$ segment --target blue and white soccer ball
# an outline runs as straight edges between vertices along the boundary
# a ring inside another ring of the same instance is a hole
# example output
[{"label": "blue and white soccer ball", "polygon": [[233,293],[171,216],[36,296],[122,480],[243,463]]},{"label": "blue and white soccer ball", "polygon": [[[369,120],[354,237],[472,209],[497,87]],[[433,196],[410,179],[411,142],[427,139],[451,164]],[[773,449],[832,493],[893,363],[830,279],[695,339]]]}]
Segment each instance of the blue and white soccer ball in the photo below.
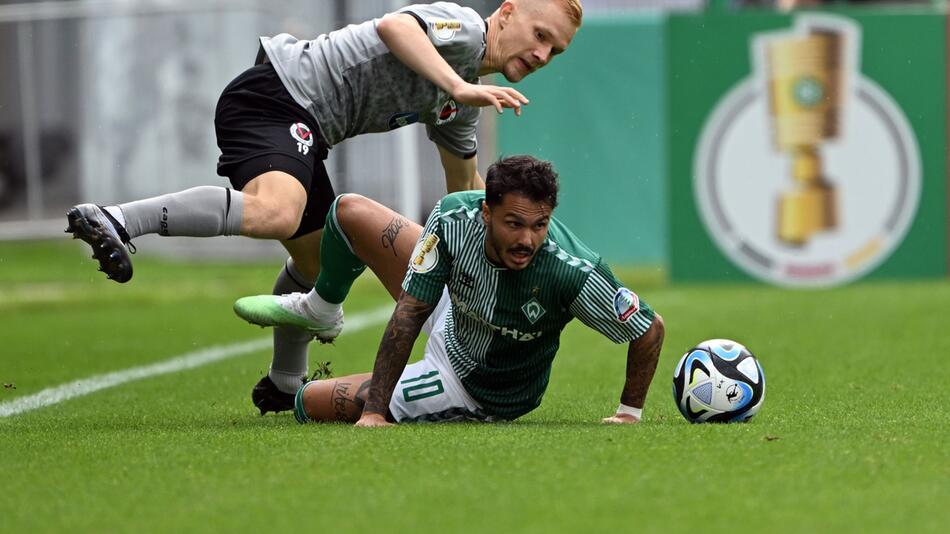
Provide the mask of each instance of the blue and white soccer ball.
[{"label": "blue and white soccer ball", "polygon": [[724,339],[713,339],[702,342],[688,351],[680,360],[674,372],[673,385],[673,396],[682,415],[692,423],[710,422],[740,422],[749,420],[757,413],[763,403],[765,392],[765,377],[760,363],[748,349],[735,341]]}]

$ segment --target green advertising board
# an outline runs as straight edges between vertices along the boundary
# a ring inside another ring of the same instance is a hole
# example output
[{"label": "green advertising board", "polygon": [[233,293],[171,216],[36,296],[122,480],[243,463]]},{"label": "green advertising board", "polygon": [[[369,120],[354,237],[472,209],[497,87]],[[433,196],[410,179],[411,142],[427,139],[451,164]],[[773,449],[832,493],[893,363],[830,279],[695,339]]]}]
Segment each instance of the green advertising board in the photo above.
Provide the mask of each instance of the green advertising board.
[{"label": "green advertising board", "polygon": [[666,21],[671,278],[676,281],[757,280],[793,287],[823,287],[864,279],[947,276],[946,14],[930,11],[915,12],[853,9],[824,13],[714,13],[672,16]]},{"label": "green advertising board", "polygon": [[555,213],[584,241],[613,264],[663,265],[667,256],[665,185],[666,181],[664,64],[664,18],[658,15],[624,16],[588,16],[565,54],[515,86],[532,101],[520,118],[508,111],[498,119],[498,147],[500,155],[527,154],[552,161],[560,175],[560,204]]}]

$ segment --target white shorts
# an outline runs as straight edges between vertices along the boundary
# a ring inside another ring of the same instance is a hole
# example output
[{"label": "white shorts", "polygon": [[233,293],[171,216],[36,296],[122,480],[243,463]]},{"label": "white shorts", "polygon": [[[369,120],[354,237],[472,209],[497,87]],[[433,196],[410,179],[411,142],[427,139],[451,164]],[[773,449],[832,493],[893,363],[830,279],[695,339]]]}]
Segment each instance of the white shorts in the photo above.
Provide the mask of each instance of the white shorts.
[{"label": "white shorts", "polygon": [[423,329],[429,336],[422,360],[407,366],[400,377],[389,406],[390,411],[397,422],[428,422],[473,420],[480,421],[488,421],[492,419],[485,415],[478,404],[465,390],[453,369],[446,353],[444,333],[446,316],[451,303],[446,290]]}]

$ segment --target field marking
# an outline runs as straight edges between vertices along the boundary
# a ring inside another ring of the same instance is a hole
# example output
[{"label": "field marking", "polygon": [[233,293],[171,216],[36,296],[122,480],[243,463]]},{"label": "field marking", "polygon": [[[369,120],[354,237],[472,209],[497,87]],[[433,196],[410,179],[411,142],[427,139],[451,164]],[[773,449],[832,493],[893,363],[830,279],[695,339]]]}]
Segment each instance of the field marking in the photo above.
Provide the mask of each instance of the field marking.
[{"label": "field marking", "polygon": [[[271,346],[272,339],[268,337],[232,344],[215,346],[177,356],[161,362],[88,377],[45,389],[33,394],[11,400],[0,404],[0,418],[7,417],[50,406],[78,397],[127,383],[148,378],[192,369],[266,348]],[[388,320],[392,313],[393,305],[387,305],[346,319],[344,333],[352,333],[360,331]]]}]

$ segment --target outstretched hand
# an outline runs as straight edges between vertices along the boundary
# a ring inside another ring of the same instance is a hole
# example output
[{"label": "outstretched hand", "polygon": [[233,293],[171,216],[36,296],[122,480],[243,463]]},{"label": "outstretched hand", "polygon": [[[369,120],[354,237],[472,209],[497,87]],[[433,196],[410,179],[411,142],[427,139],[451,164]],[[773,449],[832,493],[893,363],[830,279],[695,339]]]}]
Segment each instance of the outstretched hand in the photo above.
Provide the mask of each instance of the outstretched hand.
[{"label": "outstretched hand", "polygon": [[634,415],[623,413],[616,413],[615,415],[602,419],[602,423],[607,424],[632,424],[639,423],[640,419]]},{"label": "outstretched hand", "polygon": [[521,105],[530,103],[528,99],[515,89],[509,87],[461,83],[452,94],[453,99],[459,104],[482,107],[491,106],[495,108],[498,113],[502,113],[504,108],[513,108],[518,117],[521,113]]},{"label": "outstretched hand", "polygon": [[385,417],[379,414],[371,413],[363,413],[360,418],[355,424],[356,427],[382,427],[393,426],[393,424],[387,421]]}]

